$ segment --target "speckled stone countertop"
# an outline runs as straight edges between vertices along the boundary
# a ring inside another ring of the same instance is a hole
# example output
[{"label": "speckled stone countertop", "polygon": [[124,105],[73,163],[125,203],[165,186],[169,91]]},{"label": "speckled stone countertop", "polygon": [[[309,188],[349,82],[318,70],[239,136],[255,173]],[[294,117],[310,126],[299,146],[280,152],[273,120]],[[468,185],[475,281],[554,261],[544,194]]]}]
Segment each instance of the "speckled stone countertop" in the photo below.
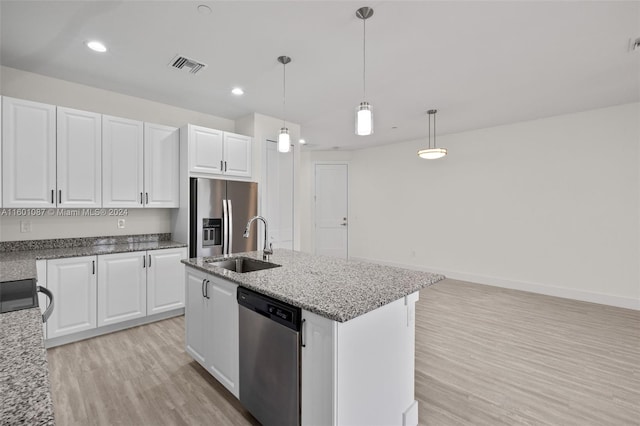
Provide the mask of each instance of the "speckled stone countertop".
[{"label": "speckled stone countertop", "polygon": [[35,261],[43,259],[53,259],[107,254],[173,248],[186,247],[186,244],[172,241],[154,241],[150,242],[135,242],[123,244],[103,244],[90,246],[72,247],[53,248],[36,250],[30,250],[7,252],[0,252],[0,281],[4,281],[34,278],[36,277],[36,268]]},{"label": "speckled stone countertop", "polygon": [[54,425],[54,417],[53,406],[50,391],[46,352],[44,346],[42,330],[42,316],[39,308],[35,308],[0,314],[0,425]]},{"label": "speckled stone countertop", "polygon": [[[345,260],[282,249],[276,249],[268,261],[281,265],[281,267],[245,273],[238,273],[208,264],[209,261],[222,260],[226,256],[182,260],[185,264],[205,272],[225,278],[242,286],[309,311],[338,322],[345,322],[431,285],[445,278],[441,275],[352,260]],[[239,253],[227,257],[244,256],[262,260],[262,251]]]}]

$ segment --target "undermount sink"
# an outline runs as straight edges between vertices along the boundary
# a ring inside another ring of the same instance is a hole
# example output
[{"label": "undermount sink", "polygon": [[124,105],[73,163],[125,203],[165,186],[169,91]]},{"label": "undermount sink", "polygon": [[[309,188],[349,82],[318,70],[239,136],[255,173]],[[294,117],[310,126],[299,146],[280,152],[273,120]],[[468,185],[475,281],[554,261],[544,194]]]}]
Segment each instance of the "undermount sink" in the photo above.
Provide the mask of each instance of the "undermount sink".
[{"label": "undermount sink", "polygon": [[244,273],[280,267],[281,265],[246,257],[237,257],[223,260],[207,262],[210,265],[223,268],[238,273]]}]

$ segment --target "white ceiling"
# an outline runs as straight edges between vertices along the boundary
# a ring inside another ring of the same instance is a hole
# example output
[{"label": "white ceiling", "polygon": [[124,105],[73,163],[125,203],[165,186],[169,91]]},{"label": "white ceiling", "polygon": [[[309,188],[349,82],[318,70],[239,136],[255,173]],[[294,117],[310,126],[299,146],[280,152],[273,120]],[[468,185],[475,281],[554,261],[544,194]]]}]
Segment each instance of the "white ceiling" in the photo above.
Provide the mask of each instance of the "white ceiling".
[{"label": "white ceiling", "polygon": [[[615,2],[558,1],[538,2],[326,1],[253,2],[243,1],[108,1],[2,1],[0,5],[1,23],[0,64],[233,119],[255,112],[282,118],[282,66],[275,59],[284,54],[294,59],[287,67],[287,120],[301,124],[303,136],[317,148],[339,147],[349,149],[426,137],[426,109],[438,108],[438,134],[457,132],[631,102],[640,100],[640,51],[630,52],[629,41],[640,36],[640,1]],[[365,4],[374,8],[376,14],[367,21],[367,100],[374,106],[375,134],[364,137],[354,135],[354,107],[362,100],[362,21],[355,17],[355,10]],[[167,64],[178,53],[206,63],[209,67],[196,76],[170,69]],[[89,39],[103,40],[110,52],[101,55],[91,52],[82,44]],[[247,94],[239,98],[229,94],[232,86],[241,86]],[[212,7],[209,16],[197,13],[199,3]]]}]

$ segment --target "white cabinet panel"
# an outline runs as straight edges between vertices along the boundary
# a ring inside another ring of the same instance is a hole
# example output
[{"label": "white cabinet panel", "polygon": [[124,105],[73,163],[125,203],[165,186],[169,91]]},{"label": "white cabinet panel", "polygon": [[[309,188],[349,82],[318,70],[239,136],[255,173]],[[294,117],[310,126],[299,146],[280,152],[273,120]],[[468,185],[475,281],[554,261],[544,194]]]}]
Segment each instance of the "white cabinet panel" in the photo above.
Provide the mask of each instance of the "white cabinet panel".
[{"label": "white cabinet panel", "polygon": [[238,286],[232,282],[207,274],[201,273],[190,268],[186,268],[187,281],[185,314],[186,318],[186,351],[235,396],[239,398],[239,329],[238,306],[236,295]]},{"label": "white cabinet panel", "polygon": [[168,249],[148,251],[147,258],[147,315],[150,315],[184,307],[185,300],[185,291],[184,282],[185,276],[184,265],[179,261],[188,257],[186,248],[176,248],[174,249]]},{"label": "white cabinet panel", "polygon": [[224,135],[224,175],[243,177],[251,177],[252,169],[252,138],[247,136],[225,132]]},{"label": "white cabinet panel", "polygon": [[102,138],[101,129],[101,114],[82,111],[67,108],[57,107],[57,171],[58,207],[67,208],[96,208],[102,205],[101,191],[102,187],[101,176],[101,142]]},{"label": "white cabinet panel", "polygon": [[145,198],[145,207],[168,208],[179,207],[179,170],[180,140],[179,129],[155,124],[145,123],[144,128],[144,176]]},{"label": "white cabinet panel", "polygon": [[56,106],[12,98],[4,97],[2,112],[2,186],[3,207],[55,207],[56,173]]},{"label": "white cabinet panel", "polygon": [[143,207],[143,157],[144,135],[143,122],[103,115],[103,138],[102,159],[103,181],[103,207],[126,207],[130,208]]},{"label": "white cabinet panel", "polygon": [[102,326],[146,316],[146,252],[139,252],[121,253],[98,256],[98,326]]},{"label": "white cabinet panel", "polygon": [[239,322],[237,296],[237,285],[233,283],[214,276],[209,276],[208,287],[205,292],[208,296],[208,319],[205,333],[208,345],[207,356],[207,368],[214,377],[221,383],[235,396],[239,399]]},{"label": "white cabinet panel", "polygon": [[336,424],[335,417],[335,400],[336,396],[335,387],[336,380],[335,355],[337,349],[335,341],[336,337],[336,322],[319,316],[310,312],[303,310],[302,315],[303,326],[301,332],[304,346],[301,351],[301,412],[303,425],[331,425]]},{"label": "white cabinet panel", "polygon": [[189,171],[193,173],[218,174],[222,174],[223,170],[223,132],[221,131],[198,126],[188,125],[188,132],[189,156]]},{"label": "white cabinet panel", "polygon": [[47,338],[53,338],[94,328],[96,327],[96,257],[92,256],[80,257],[51,260],[47,260],[47,287],[52,293],[54,297],[54,309],[47,323]]},{"label": "white cabinet panel", "polygon": [[205,333],[206,321],[205,316],[207,304],[207,300],[204,295],[204,285],[208,275],[194,270],[190,268],[186,268],[186,280],[185,284],[186,290],[185,322],[186,330],[186,351],[206,369],[205,358],[205,353],[206,349],[205,340]]}]

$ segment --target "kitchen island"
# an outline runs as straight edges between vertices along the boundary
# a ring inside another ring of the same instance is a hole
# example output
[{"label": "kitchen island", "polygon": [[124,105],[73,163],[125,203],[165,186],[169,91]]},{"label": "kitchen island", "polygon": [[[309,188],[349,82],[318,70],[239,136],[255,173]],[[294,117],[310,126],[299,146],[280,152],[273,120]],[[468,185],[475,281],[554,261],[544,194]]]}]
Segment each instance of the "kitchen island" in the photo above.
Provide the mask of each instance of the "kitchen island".
[{"label": "kitchen island", "polygon": [[[239,393],[238,373],[237,324],[238,307],[235,298],[235,290],[240,286],[302,309],[301,352],[301,425],[418,425],[418,411],[414,393],[415,311],[419,291],[445,278],[440,275],[357,261],[349,261],[281,249],[277,249],[269,260],[280,267],[239,274],[211,263],[226,257],[189,259],[183,261],[187,266],[187,302],[186,307],[187,351],[237,397]],[[214,290],[204,303],[211,303],[212,316],[207,317],[206,326],[212,330],[210,334],[198,327],[203,311],[200,294],[209,295],[208,285]],[[231,255],[225,258],[247,257],[262,261],[262,251]],[[209,339],[224,336],[212,345]],[[219,352],[222,346],[230,348],[223,353]]]}]

